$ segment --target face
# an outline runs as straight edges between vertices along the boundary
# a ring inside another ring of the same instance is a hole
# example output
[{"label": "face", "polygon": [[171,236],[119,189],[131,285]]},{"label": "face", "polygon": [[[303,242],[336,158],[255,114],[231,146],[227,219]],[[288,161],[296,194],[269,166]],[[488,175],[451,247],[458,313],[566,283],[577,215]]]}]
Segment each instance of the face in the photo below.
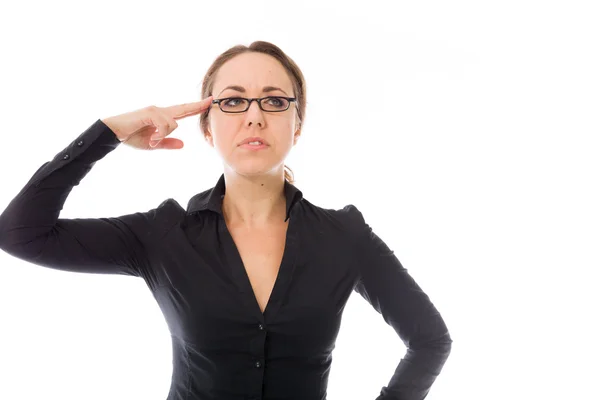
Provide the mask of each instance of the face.
[{"label": "face", "polygon": [[[286,157],[299,138],[300,132],[295,102],[291,102],[289,108],[282,112],[264,112],[259,107],[255,100],[245,113],[223,113],[217,104],[213,104],[208,115],[207,142],[215,148],[223,160],[225,167],[241,175],[250,176],[265,174],[283,174],[283,166]],[[283,66],[273,57],[260,53],[243,53],[233,58],[222,65],[216,76],[212,93],[214,100],[229,97],[259,98],[269,96],[295,97],[292,82]],[[267,141],[268,147],[261,150],[248,149],[238,145],[247,137],[260,137]],[[265,87],[275,87],[281,90],[270,89]],[[239,88],[228,88],[228,86],[238,86]]]}]

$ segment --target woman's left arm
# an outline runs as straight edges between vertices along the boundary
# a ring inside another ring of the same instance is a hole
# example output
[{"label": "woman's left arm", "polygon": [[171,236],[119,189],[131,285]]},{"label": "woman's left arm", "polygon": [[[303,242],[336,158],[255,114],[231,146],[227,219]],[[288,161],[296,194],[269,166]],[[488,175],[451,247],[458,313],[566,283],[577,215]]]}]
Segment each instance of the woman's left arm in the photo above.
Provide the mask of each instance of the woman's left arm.
[{"label": "woman's left arm", "polygon": [[383,317],[386,323],[394,329],[407,348],[406,356],[401,359],[388,385],[383,387],[376,400],[421,400],[425,398],[450,354],[452,340],[446,325],[440,314],[428,297],[402,265],[391,249],[372,230],[356,207],[352,206],[349,209],[360,217],[359,234],[355,237],[358,241],[355,248],[358,252],[357,260],[360,277],[354,290],[369,302]]}]

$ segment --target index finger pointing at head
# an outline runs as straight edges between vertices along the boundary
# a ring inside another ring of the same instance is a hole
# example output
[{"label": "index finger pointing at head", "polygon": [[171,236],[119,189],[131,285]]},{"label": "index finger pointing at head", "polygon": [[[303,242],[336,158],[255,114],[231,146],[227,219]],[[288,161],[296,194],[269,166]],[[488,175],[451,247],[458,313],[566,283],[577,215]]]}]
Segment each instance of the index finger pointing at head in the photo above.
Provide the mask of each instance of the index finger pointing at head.
[{"label": "index finger pointing at head", "polygon": [[210,96],[200,101],[165,107],[164,110],[168,115],[175,119],[179,119],[190,116],[199,114],[207,110],[210,106],[214,97]]}]

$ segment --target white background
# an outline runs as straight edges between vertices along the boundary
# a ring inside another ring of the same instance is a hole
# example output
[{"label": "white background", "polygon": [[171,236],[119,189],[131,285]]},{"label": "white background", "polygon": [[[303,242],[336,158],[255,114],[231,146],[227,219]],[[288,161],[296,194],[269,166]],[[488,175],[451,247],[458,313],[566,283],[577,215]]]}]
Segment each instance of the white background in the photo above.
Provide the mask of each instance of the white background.
[{"label": "white background", "polygon": [[[4,209],[34,172],[98,119],[152,105],[165,106],[198,100],[201,81],[210,63],[228,47],[263,39],[277,44],[300,65],[308,82],[308,107],[302,138],[287,159],[306,198],[321,207],[334,208],[355,204],[441,311],[454,341],[452,352],[428,399],[598,399],[598,329],[599,207],[600,14],[592,1],[465,1],[381,2],[151,1],[45,2],[2,2],[0,98],[1,106],[0,208]],[[0,399],[166,399],[171,377],[171,345],[166,323],[144,282],[135,278],[62,272],[27,264],[0,251]],[[104,217],[149,210],[171,196],[185,206],[190,197],[213,186],[223,170],[217,154],[200,136],[197,116],[182,120],[173,135],[185,141],[184,150],[145,152],[121,146],[98,163],[66,201],[61,217]],[[329,399],[375,399],[406,351],[399,338],[367,302],[354,292],[344,314],[328,386]]]}]

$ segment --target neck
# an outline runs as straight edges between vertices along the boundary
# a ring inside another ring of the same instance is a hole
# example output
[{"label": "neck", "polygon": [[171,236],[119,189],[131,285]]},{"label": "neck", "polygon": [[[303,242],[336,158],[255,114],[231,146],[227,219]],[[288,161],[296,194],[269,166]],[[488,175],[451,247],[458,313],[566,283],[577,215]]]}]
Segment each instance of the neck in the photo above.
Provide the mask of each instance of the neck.
[{"label": "neck", "polygon": [[244,176],[232,171],[226,171],[224,175],[226,188],[226,192],[223,201],[222,208],[225,220],[230,226],[254,228],[265,227],[273,223],[284,223],[286,210],[286,200],[284,192],[284,178],[283,171],[276,175],[269,175],[265,174],[253,176]]}]

